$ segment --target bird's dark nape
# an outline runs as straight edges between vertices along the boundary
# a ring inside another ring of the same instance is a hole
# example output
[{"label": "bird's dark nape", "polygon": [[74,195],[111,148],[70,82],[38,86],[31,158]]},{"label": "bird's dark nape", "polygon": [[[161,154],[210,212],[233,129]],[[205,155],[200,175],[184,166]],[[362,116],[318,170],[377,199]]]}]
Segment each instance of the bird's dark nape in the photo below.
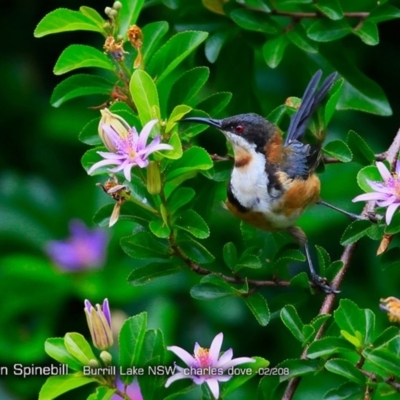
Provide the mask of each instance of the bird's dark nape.
[{"label": "bird's dark nape", "polygon": [[322,71],[318,70],[311,79],[303,95],[300,107],[296,113],[292,116],[285,141],[285,145],[294,140],[301,140],[311,119],[312,115],[324,98],[334,82],[337,76],[336,72],[328,76],[323,82],[319,90],[315,92],[322,75]]}]

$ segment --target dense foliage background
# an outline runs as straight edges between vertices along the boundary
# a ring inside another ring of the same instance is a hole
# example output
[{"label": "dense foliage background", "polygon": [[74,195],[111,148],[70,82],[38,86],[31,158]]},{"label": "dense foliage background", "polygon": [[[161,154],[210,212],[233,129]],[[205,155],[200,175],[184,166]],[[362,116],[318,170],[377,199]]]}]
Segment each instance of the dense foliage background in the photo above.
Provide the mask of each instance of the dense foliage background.
[{"label": "dense foliage background", "polygon": [[[224,331],[226,348],[233,347],[235,356],[263,356],[274,366],[285,359],[300,357],[302,348],[282,323],[278,313],[285,304],[294,303],[303,322],[309,322],[318,312],[324,295],[280,287],[261,289],[269,304],[271,319],[267,326],[261,327],[239,297],[200,301],[191,297],[189,291],[202,278],[189,270],[156,280],[144,286],[129,286],[127,278],[136,261],[131,259],[120,249],[119,240],[133,229],[128,221],[119,221],[113,229],[103,228],[108,234],[107,260],[103,268],[66,274],[51,261],[45,250],[47,242],[68,237],[68,224],[73,219],[80,219],[93,227],[92,218],[97,209],[110,201],[96,185],[100,177],[89,177],[81,166],[80,158],[89,147],[77,140],[79,132],[88,121],[98,116],[98,111],[88,108],[102,102],[101,98],[80,98],[53,109],[49,103],[52,90],[61,79],[51,72],[61,51],[71,43],[86,43],[102,49],[101,37],[91,32],[73,32],[34,40],[33,30],[41,18],[55,8],[67,7],[76,11],[82,4],[75,0],[24,2],[20,0],[3,5],[3,28],[9,43],[0,60],[0,70],[3,80],[2,133],[3,141],[0,152],[0,365],[11,366],[15,363],[44,365],[50,361],[43,348],[44,339],[75,331],[88,334],[82,307],[84,298],[100,303],[107,296],[113,310],[120,310],[122,317],[148,311],[149,326],[163,329],[166,345],[177,344],[190,351],[195,341],[207,347],[217,332]],[[169,21],[171,32],[192,29],[231,35],[218,57],[205,53],[203,43],[185,62],[185,67],[206,66],[211,69],[206,93],[232,92],[232,100],[215,118],[253,111],[265,116],[291,96],[301,96],[311,74],[320,68],[327,74],[339,68],[350,80],[360,74],[367,76],[383,89],[392,110],[391,115],[375,115],[354,110],[336,111],[330,124],[326,140],[345,139],[349,130],[353,130],[363,137],[376,154],[387,150],[398,129],[400,104],[398,70],[400,63],[397,34],[399,27],[399,19],[379,23],[379,44],[369,47],[355,35],[349,35],[334,43],[320,43],[317,52],[307,52],[292,44],[287,47],[281,62],[274,70],[265,63],[261,50],[265,40],[264,34],[240,28],[228,17],[211,12],[198,0],[182,1],[149,1],[136,23],[141,26],[154,21]],[[399,296],[400,262],[384,270],[376,253],[378,242],[364,238],[359,243],[338,297],[350,298],[361,308],[369,308],[377,314],[377,330],[390,326],[386,315],[378,312],[380,297]],[[193,207],[208,221],[212,234],[204,243],[217,257],[216,266],[223,264],[221,244],[240,241],[239,222],[219,205],[224,199],[226,182],[210,181],[199,175],[195,184],[199,189]],[[339,240],[348,222],[346,217],[316,205],[302,217],[299,223],[307,233],[315,256],[314,244],[325,247],[333,260],[338,260],[343,249]],[[363,206],[350,200],[362,192],[355,181],[361,167],[359,163],[328,164],[321,176],[323,199],[349,211],[359,212]],[[0,397],[6,399],[35,399],[45,378],[39,376],[23,379],[11,375],[0,377]],[[197,137],[197,142],[211,154],[226,155],[225,138],[210,128]],[[302,382],[303,392],[312,387],[316,392],[328,381],[305,377]],[[374,1],[352,1],[352,11],[370,11]],[[84,4],[102,12],[109,2],[88,0]],[[290,276],[306,268],[304,262],[290,266]],[[245,394],[256,392],[256,379],[247,383]],[[91,389],[84,388],[72,396],[85,399]],[[390,114],[388,107],[376,106],[375,114]],[[391,247],[399,246],[399,238],[394,236]],[[342,377],[333,375],[331,379],[343,383]],[[286,128],[288,120],[284,120],[281,128]],[[239,390],[235,398],[244,398]],[[394,5],[400,6],[400,1],[390,1]]]}]

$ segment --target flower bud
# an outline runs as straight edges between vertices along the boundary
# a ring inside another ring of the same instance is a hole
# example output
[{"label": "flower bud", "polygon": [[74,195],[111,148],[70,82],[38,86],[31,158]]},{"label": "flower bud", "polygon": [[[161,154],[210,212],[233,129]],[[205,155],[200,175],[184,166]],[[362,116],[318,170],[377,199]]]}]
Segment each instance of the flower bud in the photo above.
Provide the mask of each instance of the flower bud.
[{"label": "flower bud", "polygon": [[130,127],[129,127],[124,119],[116,114],[111,113],[107,108],[100,110],[102,117],[99,124],[98,128],[98,132],[100,137],[102,141],[109,151],[116,152],[116,149],[113,142],[112,137],[116,135],[116,136],[121,138],[126,139],[128,135]]},{"label": "flower bud", "polygon": [[104,11],[107,16],[110,16],[110,11],[111,13],[112,9],[111,7],[106,7]]},{"label": "flower bud", "polygon": [[103,362],[106,366],[111,365],[112,360],[112,356],[109,352],[105,351],[103,351],[100,353],[100,357]]},{"label": "flower bud", "polygon": [[115,1],[113,5],[113,9],[118,10],[120,10],[122,7],[122,3],[119,1]]},{"label": "flower bud", "polygon": [[111,17],[115,18],[118,14],[118,11],[114,9],[112,9],[108,15]]},{"label": "flower bud", "polygon": [[147,169],[147,189],[149,193],[153,195],[158,194],[161,192],[161,179],[159,167],[157,163],[153,161],[151,161],[148,166]]},{"label": "flower bud", "polygon": [[93,368],[97,368],[99,367],[99,363],[98,360],[94,359],[90,359],[88,364],[89,366],[89,367]]},{"label": "flower bud", "polygon": [[113,337],[111,327],[111,318],[108,301],[109,300],[105,299],[102,306],[96,303],[96,307],[93,307],[89,301],[85,299],[85,307],[84,309],[87,320],[88,326],[91,334],[93,345],[100,350],[105,350],[109,348],[113,345]]}]

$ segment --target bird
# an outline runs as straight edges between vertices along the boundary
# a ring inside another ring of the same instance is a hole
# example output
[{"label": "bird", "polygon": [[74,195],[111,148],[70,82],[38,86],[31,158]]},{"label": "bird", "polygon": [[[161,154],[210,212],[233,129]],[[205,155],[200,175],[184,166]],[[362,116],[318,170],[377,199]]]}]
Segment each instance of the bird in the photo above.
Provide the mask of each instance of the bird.
[{"label": "bird", "polygon": [[317,203],[325,205],[350,216],[355,216],[323,201],[320,197],[320,181],[315,171],[322,158],[322,143],[310,144],[304,142],[304,136],[313,114],[324,99],[338,76],[336,72],[329,75],[317,90],[323,72],[319,70],[312,77],[305,90],[298,110],[292,115],[285,140],[282,136],[278,127],[263,117],[254,113],[241,114],[221,119],[198,117],[186,117],[180,121],[204,124],[214,127],[221,131],[232,146],[234,154],[234,163],[228,184],[226,206],[230,212],[248,224],[265,231],[287,231],[298,244],[304,247],[313,284],[327,293],[338,293],[329,284],[327,279],[318,275],[312,263],[306,233],[295,223],[307,208]]}]

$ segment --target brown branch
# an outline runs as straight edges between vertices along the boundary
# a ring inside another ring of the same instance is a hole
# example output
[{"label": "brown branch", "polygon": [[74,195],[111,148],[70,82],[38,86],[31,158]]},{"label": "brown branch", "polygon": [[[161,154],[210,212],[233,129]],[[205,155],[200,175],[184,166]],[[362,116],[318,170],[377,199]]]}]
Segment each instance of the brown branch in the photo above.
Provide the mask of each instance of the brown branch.
[{"label": "brown branch", "polygon": [[[398,391],[400,391],[400,383],[396,382],[393,378],[383,378],[384,382],[396,389]],[[359,370],[362,372],[362,373],[373,381],[376,382],[377,380],[377,375],[368,371],[366,371],[362,369]]]},{"label": "brown branch", "polygon": [[[331,157],[323,156],[323,160],[324,164],[340,163],[343,162],[334,157]],[[375,161],[383,161],[385,160],[387,156],[387,152],[385,152],[381,153],[375,154]]]},{"label": "brown branch", "polygon": [[[357,241],[346,246],[343,252],[340,260],[343,262],[343,266],[336,275],[331,285],[333,290],[338,290],[348,268],[356,247]],[[391,145],[387,151],[380,156],[384,154],[386,159],[390,163],[392,171],[394,169],[400,150],[400,130],[399,128]],[[326,295],[321,307],[318,315],[327,314],[331,314],[335,299],[335,293],[331,293]],[[292,400],[301,378],[297,377],[289,381],[282,399],[285,400]],[[375,201],[368,201],[362,211],[361,215],[366,217],[375,211]],[[320,328],[313,340],[317,340],[321,338],[324,332],[326,324],[324,323]],[[301,355],[301,359],[306,359],[308,346],[306,346]],[[400,385],[396,383],[399,387]]]}]

